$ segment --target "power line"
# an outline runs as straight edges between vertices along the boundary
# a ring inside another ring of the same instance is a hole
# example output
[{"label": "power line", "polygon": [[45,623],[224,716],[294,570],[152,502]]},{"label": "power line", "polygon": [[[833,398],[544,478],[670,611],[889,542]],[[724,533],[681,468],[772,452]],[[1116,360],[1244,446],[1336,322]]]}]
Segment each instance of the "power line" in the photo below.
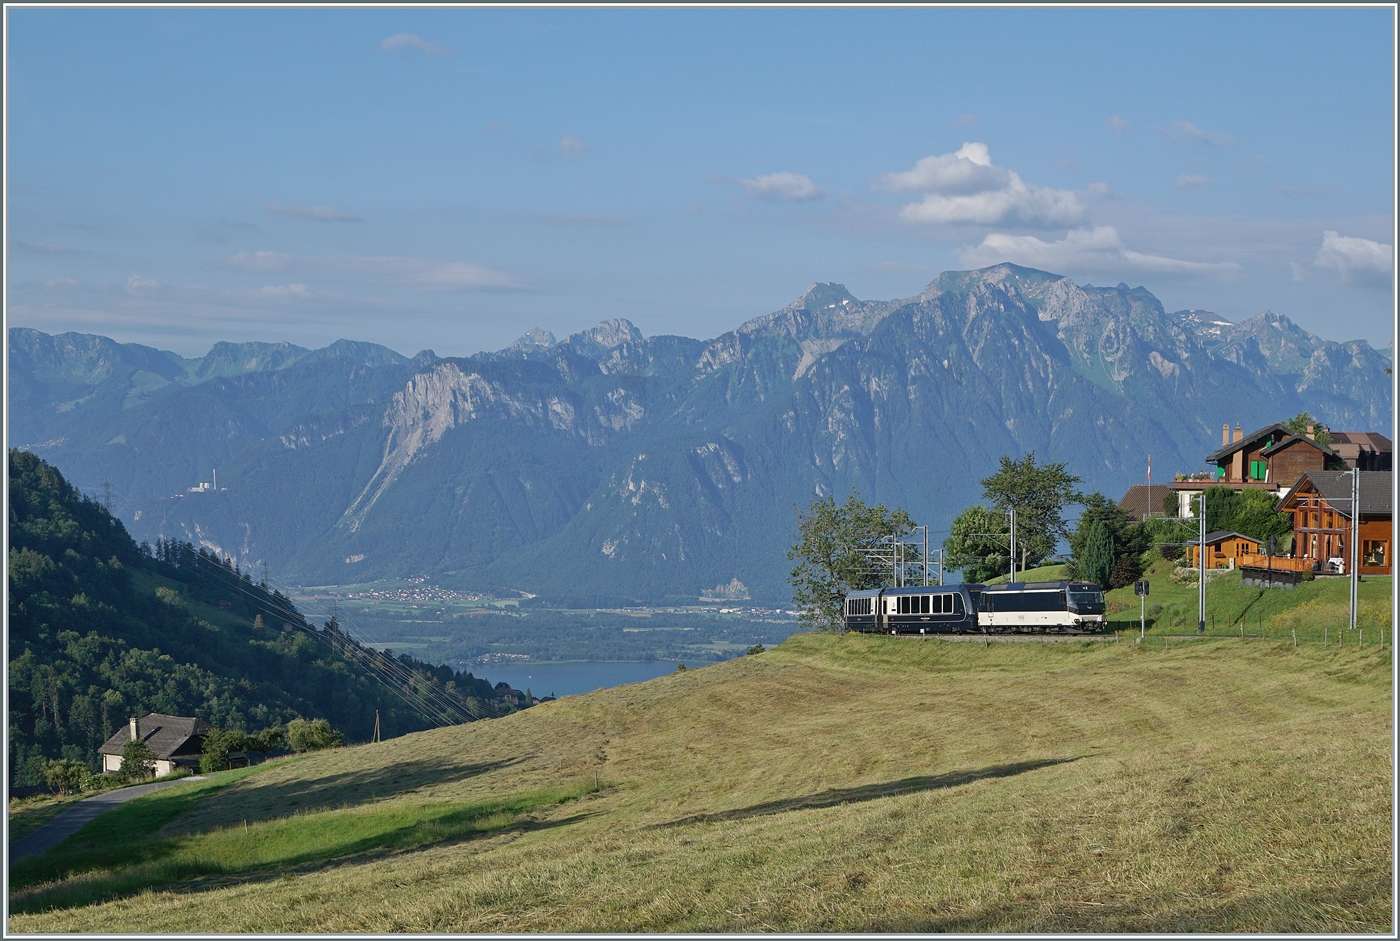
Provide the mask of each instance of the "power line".
[{"label": "power line", "polygon": [[[454,725],[484,717],[500,717],[500,711],[488,703],[483,703],[480,716],[464,702],[458,702],[436,686],[435,679],[408,668],[389,655],[364,649],[350,634],[339,635],[339,631],[319,631],[307,624],[305,615],[301,614],[285,595],[273,596],[267,588],[257,592],[242,584],[243,579],[211,557],[194,554],[191,566],[175,566],[220,587],[243,594],[264,611],[309,634],[329,646],[334,653],[355,663],[394,692],[414,710],[439,726]],[[206,565],[221,571],[219,576],[202,570]],[[331,621],[339,627],[339,619],[333,613]]]}]

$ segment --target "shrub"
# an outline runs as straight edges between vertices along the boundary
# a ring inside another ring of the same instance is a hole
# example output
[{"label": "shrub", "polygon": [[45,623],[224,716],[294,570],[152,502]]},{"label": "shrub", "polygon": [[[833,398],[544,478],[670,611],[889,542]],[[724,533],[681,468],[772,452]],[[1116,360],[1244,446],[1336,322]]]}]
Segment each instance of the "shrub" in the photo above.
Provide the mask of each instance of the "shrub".
[{"label": "shrub", "polygon": [[131,781],[148,779],[154,776],[156,757],[149,745],[142,739],[128,739],[122,746],[122,763],[119,773],[121,778]]},{"label": "shrub", "polygon": [[58,759],[44,762],[43,777],[46,784],[60,794],[72,794],[79,793],[91,786],[91,773],[83,763],[72,759]]},{"label": "shrub", "polygon": [[342,732],[332,729],[326,719],[305,720],[298,717],[286,725],[286,738],[290,747],[300,753],[337,747],[342,743]]}]

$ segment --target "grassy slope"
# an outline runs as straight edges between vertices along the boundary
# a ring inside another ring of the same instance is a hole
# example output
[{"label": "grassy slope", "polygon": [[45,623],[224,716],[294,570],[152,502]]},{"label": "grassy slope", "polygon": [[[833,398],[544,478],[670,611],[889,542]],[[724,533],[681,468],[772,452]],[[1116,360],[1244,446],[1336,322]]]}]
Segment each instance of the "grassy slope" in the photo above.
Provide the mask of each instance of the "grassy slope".
[{"label": "grassy slope", "polygon": [[[99,905],[11,915],[11,931],[270,931],[889,931],[1388,931],[1391,927],[1391,650],[1209,641],[1161,650],[1124,643],[980,644],[801,635],[764,654],[546,705],[494,722],[412,735],[271,767],[211,796],[155,834],[173,842],[226,837],[263,821],[423,811],[570,787],[587,790],[597,772],[605,787],[566,804],[542,805],[499,828],[414,848],[390,840],[335,862],[298,862],[189,881]],[[63,906],[61,885],[44,891]]]},{"label": "grassy slope", "polygon": [[[1349,580],[1344,578],[1319,578],[1291,589],[1243,587],[1238,571],[1207,576],[1207,633],[1239,638],[1242,617],[1246,634],[1291,640],[1295,628],[1300,642],[1321,642],[1325,637],[1334,644],[1349,622]],[[1173,564],[1159,560],[1145,575],[1152,585],[1147,604],[1148,633],[1196,633],[1198,618],[1198,586],[1172,580]],[[1389,642],[1392,624],[1392,577],[1366,576],[1358,586],[1359,607],[1358,621],[1363,641],[1379,642],[1382,629]],[[1106,593],[1114,626],[1137,628],[1141,608],[1131,586]],[[1358,639],[1354,631],[1344,642],[1355,645]]]}]

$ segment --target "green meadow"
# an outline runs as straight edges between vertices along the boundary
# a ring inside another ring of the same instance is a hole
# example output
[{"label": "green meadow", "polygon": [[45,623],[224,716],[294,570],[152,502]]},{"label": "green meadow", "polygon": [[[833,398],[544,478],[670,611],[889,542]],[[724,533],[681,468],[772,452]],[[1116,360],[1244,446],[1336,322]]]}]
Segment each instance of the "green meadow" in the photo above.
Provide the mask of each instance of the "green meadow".
[{"label": "green meadow", "polygon": [[1391,932],[1392,648],[1214,636],[1164,647],[1118,640],[975,644],[874,636],[802,634],[762,654],[547,704],[504,718],[326,752],[169,788],[106,815],[50,854],[12,869],[9,930],[13,932],[571,932],[598,931]]}]

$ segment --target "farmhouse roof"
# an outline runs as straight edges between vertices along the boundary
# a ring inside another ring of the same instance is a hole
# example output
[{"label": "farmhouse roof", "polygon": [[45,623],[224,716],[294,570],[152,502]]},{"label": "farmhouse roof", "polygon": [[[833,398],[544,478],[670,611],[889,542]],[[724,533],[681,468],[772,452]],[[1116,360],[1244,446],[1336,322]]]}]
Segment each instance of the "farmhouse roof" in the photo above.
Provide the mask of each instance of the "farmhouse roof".
[{"label": "farmhouse roof", "polygon": [[[167,759],[174,755],[201,749],[189,747],[191,739],[201,737],[213,728],[209,723],[193,717],[181,717],[152,713],[135,721],[137,726],[137,737],[144,740],[158,759]],[[132,737],[129,723],[125,725],[98,749],[99,754],[121,755],[124,744]]]},{"label": "farmhouse roof", "polygon": [[1153,515],[1163,515],[1163,501],[1173,489],[1169,483],[1149,484],[1135,484],[1130,487],[1117,505],[1134,520],[1140,520]]}]

